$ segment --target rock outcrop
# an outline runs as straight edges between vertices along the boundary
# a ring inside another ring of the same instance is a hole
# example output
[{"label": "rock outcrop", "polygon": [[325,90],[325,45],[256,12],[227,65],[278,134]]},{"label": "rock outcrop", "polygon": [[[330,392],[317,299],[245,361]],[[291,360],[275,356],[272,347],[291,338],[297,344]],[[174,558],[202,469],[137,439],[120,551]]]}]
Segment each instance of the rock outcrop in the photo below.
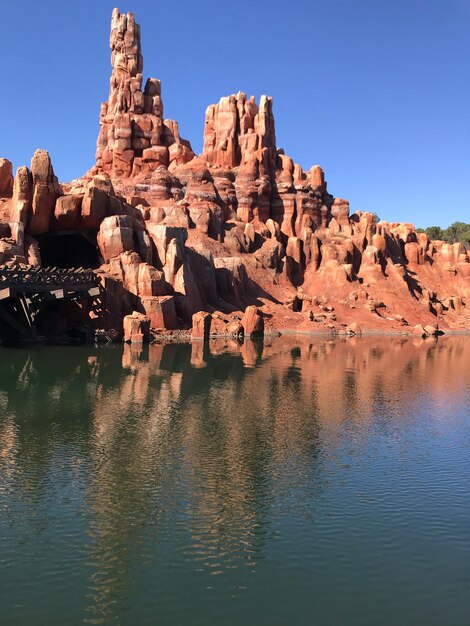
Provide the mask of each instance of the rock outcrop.
[{"label": "rock outcrop", "polygon": [[175,164],[179,165],[192,159],[194,155],[189,142],[180,138],[177,122],[163,118],[163,105],[160,80],[149,77],[143,87],[143,59],[141,48],[140,26],[136,24],[133,13],[121,14],[115,9],[112,16],[110,41],[112,69],[108,102],[102,104],[100,115],[100,132],[97,145],[96,158],[96,170],[117,178],[128,178],[146,171],[153,171],[161,165],[166,167]]},{"label": "rock outcrop", "polygon": [[439,330],[470,330],[470,251],[463,245],[430,240],[410,224],[378,222],[371,213],[350,212],[349,201],[330,195],[322,168],[318,164],[305,171],[277,145],[272,99],[263,95],[258,103],[243,93],[225,97],[206,110],[203,153],[198,157],[180,136],[177,123],[164,118],[160,81],[151,77],[144,83],[140,28],[131,13],[125,15],[114,9],[111,26],[111,74],[109,98],[101,107],[95,166],[80,179],[59,185],[47,151],[37,150],[29,167],[19,167],[13,179],[11,162],[0,158],[0,263],[42,264],[47,243],[70,232],[95,245],[105,302],[101,314],[91,320],[97,326],[122,330],[127,341],[142,341],[152,329],[191,329],[194,337],[257,335],[286,327],[304,332],[332,331],[355,336],[370,329],[432,335],[437,323]]}]

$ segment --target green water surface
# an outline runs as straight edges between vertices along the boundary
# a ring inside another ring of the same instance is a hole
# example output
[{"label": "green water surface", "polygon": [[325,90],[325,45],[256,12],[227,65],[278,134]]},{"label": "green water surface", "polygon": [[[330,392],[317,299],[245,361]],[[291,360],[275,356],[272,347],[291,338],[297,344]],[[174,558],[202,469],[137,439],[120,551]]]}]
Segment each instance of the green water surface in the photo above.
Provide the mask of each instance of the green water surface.
[{"label": "green water surface", "polygon": [[466,626],[470,624],[470,338],[444,338],[434,341],[382,338],[336,341],[283,338],[263,343],[219,343],[144,347],[0,349],[0,625],[26,626],[91,624],[156,625],[211,625]]}]

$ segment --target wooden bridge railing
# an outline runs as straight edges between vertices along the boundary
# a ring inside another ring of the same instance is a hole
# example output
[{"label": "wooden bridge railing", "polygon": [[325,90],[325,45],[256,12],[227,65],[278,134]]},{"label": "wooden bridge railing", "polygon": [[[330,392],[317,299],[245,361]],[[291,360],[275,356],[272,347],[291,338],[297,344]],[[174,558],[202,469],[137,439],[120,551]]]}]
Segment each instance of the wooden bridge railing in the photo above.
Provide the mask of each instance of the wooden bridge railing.
[{"label": "wooden bridge railing", "polygon": [[25,338],[36,336],[35,320],[44,303],[53,300],[79,300],[88,299],[94,303],[99,300],[101,293],[100,278],[93,270],[85,268],[65,269],[54,267],[8,266],[2,265],[0,269],[0,318],[12,331]]},{"label": "wooden bridge railing", "polygon": [[0,288],[4,287],[15,286],[15,287],[26,286],[32,287],[36,285],[44,288],[50,285],[55,287],[63,285],[92,286],[98,286],[100,281],[98,276],[93,270],[85,268],[79,268],[65,269],[53,267],[5,267],[0,267]]}]

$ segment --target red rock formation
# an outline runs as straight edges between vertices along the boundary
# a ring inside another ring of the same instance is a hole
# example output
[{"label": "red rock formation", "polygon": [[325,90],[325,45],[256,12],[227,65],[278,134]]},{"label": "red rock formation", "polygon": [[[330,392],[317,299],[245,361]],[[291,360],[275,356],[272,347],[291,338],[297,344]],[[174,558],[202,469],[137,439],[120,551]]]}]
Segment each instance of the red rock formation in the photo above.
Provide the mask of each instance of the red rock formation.
[{"label": "red rock formation", "polygon": [[142,314],[134,311],[132,314],[125,316],[123,321],[124,329],[124,341],[130,343],[142,343],[149,340],[150,334],[150,322],[149,318]]},{"label": "red rock formation", "polygon": [[332,331],[349,334],[372,330],[430,333],[430,329],[470,329],[470,252],[461,244],[448,244],[417,233],[411,224],[375,222],[371,213],[350,213],[349,201],[329,195],[323,169],[316,165],[306,172],[277,146],[272,99],[263,95],[259,103],[242,93],[226,97],[206,110],[203,153],[195,157],[188,142],[180,138],[177,122],[164,119],[160,80],[149,78],[144,85],[140,30],[132,15],[113,10],[110,39],[112,70],[108,101],[102,105],[95,166],[81,179],[59,186],[47,151],[36,151],[29,168],[19,167],[13,180],[11,162],[0,158],[0,262],[41,263],[41,235],[71,231],[96,241],[102,263],[100,270],[105,301],[103,315],[95,324],[124,330],[126,338],[138,340],[147,324],[157,329],[193,328],[193,336],[257,334],[287,327],[305,332]]},{"label": "red rock formation", "polygon": [[248,306],[245,310],[244,315],[241,322],[246,336],[258,337],[264,335],[264,320],[260,315],[257,308],[254,306]]},{"label": "red rock formation", "polygon": [[100,132],[97,144],[96,159],[96,170],[117,178],[128,178],[146,171],[154,171],[159,165],[183,164],[194,157],[190,143],[180,138],[177,123],[163,118],[163,105],[160,80],[148,78],[143,88],[143,59],[141,49],[140,26],[136,24],[133,13],[120,14],[118,9],[114,9],[112,17],[110,41],[112,70],[108,102],[102,104],[100,115]]},{"label": "red rock formation", "polygon": [[211,319],[211,314],[207,312],[203,311],[199,311],[192,316],[192,329],[191,334],[192,338],[197,339],[208,339],[210,335]]},{"label": "red rock formation", "polygon": [[13,186],[12,166],[11,162],[4,158],[0,158],[0,195],[7,196],[11,194]]}]

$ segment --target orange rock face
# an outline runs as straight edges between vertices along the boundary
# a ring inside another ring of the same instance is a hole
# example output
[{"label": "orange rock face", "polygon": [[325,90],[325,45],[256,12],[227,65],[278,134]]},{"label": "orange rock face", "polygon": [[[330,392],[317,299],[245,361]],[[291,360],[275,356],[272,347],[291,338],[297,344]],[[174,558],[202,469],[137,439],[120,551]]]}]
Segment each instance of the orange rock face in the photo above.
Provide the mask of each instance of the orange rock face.
[{"label": "orange rock face", "polygon": [[125,316],[123,321],[124,329],[124,341],[130,343],[142,343],[149,340],[150,328],[150,319],[138,312],[133,312],[132,314]]},{"label": "orange rock face", "polygon": [[258,337],[263,336],[264,332],[264,320],[259,314],[258,309],[254,306],[248,306],[245,310],[244,315],[241,322],[246,336]]},{"label": "orange rock face", "polygon": [[116,8],[112,16],[110,41],[112,69],[108,102],[102,104],[100,115],[100,132],[97,144],[96,159],[96,170],[120,178],[128,178],[147,171],[154,171],[159,165],[182,164],[193,158],[194,154],[189,143],[180,138],[177,123],[163,118],[163,106],[160,81],[149,77],[143,87],[143,59],[141,50],[140,27],[135,21],[133,14],[120,14]]},{"label": "orange rock face", "polygon": [[141,340],[149,328],[190,329],[196,337],[256,335],[278,329],[356,334],[369,330],[430,335],[438,324],[439,331],[470,330],[470,252],[460,243],[448,244],[417,233],[412,224],[375,222],[371,213],[350,212],[349,201],[330,195],[322,168],[318,164],[305,171],[277,145],[272,99],[263,95],[258,102],[241,92],[224,98],[206,110],[203,153],[196,157],[187,141],[181,139],[177,123],[164,118],[160,81],[151,77],[144,82],[140,28],[131,13],[125,15],[114,9],[111,24],[111,80],[108,100],[101,107],[95,166],[79,180],[58,184],[47,151],[37,150],[29,167],[19,167],[13,180],[11,162],[0,158],[0,263],[41,263],[43,235],[77,233],[96,243],[104,294],[104,316],[95,322],[103,327],[124,329],[127,340]]},{"label": "orange rock face", "polygon": [[5,196],[11,194],[13,186],[12,166],[11,162],[4,158],[0,158],[0,194]]}]

